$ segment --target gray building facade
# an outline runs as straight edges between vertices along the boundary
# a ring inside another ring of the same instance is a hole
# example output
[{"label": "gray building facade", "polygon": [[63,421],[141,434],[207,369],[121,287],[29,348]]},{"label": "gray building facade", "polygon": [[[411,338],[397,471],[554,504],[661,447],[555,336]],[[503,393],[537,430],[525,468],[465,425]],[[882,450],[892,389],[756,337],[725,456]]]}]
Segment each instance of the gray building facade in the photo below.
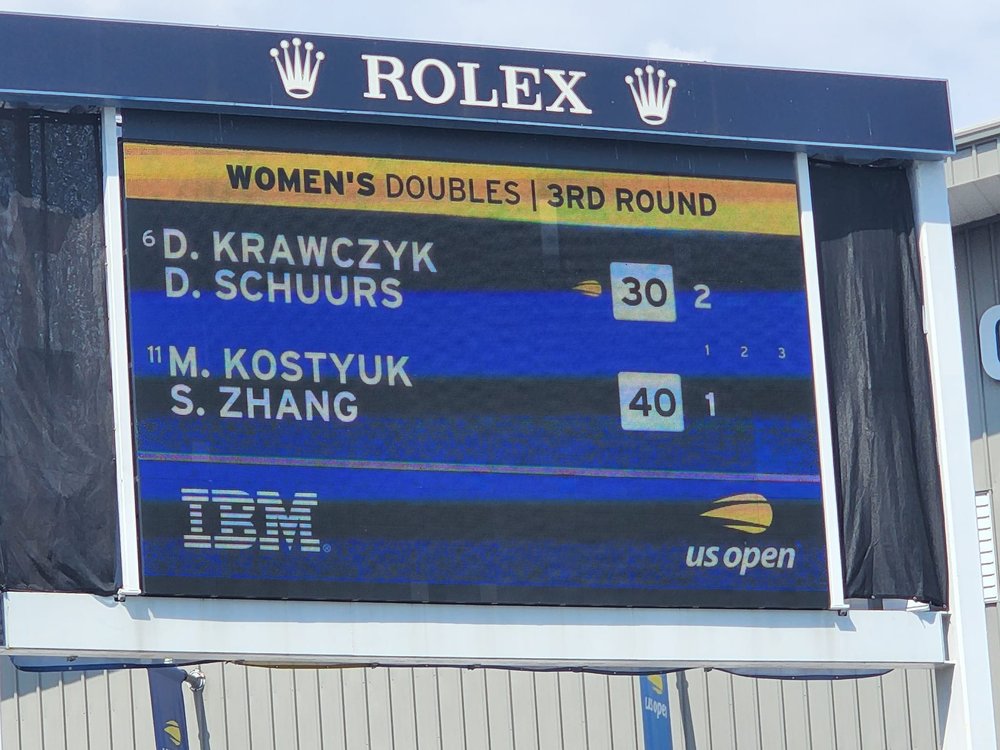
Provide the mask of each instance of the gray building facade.
[{"label": "gray building facade", "polygon": [[[228,663],[201,665],[207,679],[201,697],[184,687],[191,746],[218,750],[360,750],[641,750],[645,748],[639,694],[640,677],[485,669],[364,667],[336,669],[282,669]],[[693,669],[667,675],[673,747],[677,750],[927,750],[938,748],[933,675],[928,670],[895,670],[880,677],[838,681],[750,679],[716,670]],[[2,746],[4,750],[139,750],[156,747],[145,670],[57,673],[32,673],[14,670],[8,658],[2,658]],[[199,700],[204,708],[205,725],[199,728]]]}]

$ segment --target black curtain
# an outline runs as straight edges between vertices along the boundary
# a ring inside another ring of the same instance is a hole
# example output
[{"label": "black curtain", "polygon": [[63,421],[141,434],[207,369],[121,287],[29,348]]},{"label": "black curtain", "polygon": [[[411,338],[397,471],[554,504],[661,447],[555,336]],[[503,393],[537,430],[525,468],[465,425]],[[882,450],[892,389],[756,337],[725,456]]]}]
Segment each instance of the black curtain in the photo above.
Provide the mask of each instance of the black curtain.
[{"label": "black curtain", "polygon": [[0,521],[0,588],[7,590],[81,591],[108,594],[118,588],[117,510],[105,276],[99,119],[95,116],[0,110]]},{"label": "black curtain", "polygon": [[851,598],[911,598],[943,606],[947,604],[947,580],[941,491],[936,452],[927,346],[923,330],[920,273],[908,179],[904,169],[812,163],[810,172],[816,229],[837,468],[837,487],[843,545],[846,595]]}]

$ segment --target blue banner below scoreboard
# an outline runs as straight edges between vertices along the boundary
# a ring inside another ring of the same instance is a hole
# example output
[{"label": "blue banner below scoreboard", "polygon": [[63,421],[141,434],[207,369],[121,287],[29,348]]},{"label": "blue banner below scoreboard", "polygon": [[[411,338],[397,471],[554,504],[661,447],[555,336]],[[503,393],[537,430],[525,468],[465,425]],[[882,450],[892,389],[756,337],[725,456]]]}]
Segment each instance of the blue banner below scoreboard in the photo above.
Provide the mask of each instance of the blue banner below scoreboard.
[{"label": "blue banner below scoreboard", "polygon": [[322,151],[299,152],[263,135],[253,146],[127,139],[124,154],[130,324],[144,591],[149,594],[452,603],[819,608],[829,605],[814,391],[798,203],[789,157],[774,154],[764,174],[752,167],[664,173],[623,157],[614,170],[581,159],[569,167],[529,140],[518,160],[494,163],[482,152],[441,159],[448,133],[423,134],[424,152],[401,156],[329,143]]},{"label": "blue banner below scoreboard", "polygon": [[643,745],[644,750],[673,750],[668,690],[668,674],[640,675],[640,708],[642,713]]}]

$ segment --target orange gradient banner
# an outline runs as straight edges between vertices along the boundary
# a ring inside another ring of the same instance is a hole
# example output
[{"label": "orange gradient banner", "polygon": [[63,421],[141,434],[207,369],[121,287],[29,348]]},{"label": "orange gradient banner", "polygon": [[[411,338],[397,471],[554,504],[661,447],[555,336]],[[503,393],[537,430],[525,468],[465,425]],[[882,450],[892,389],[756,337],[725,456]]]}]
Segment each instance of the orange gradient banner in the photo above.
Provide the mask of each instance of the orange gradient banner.
[{"label": "orange gradient banner", "polygon": [[799,218],[796,188],[793,183],[703,178],[361,156],[292,153],[156,144],[124,143],[125,195],[130,199],[402,213],[542,223],[799,236]]}]

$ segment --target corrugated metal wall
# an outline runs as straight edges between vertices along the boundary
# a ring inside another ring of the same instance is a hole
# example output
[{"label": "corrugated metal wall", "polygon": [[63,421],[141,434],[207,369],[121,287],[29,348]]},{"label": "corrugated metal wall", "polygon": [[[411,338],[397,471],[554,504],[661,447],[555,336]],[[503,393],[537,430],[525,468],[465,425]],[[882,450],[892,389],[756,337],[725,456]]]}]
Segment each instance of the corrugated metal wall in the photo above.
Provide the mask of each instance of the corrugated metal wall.
[{"label": "corrugated metal wall", "polygon": [[[566,673],[529,673],[487,669],[375,668],[282,670],[229,664],[204,665],[207,681],[203,700],[212,750],[305,750],[313,748],[391,750],[640,750],[643,740],[637,678]],[[826,682],[755,680],[714,671],[691,670],[668,677],[674,747],[678,750],[826,750],[928,749],[937,748],[932,674],[924,670],[897,671],[880,678]],[[2,750],[154,750],[147,678],[143,670],[57,674],[18,673],[4,657],[0,673]],[[184,687],[193,749],[198,747],[194,695]]]},{"label": "corrugated metal wall", "polygon": [[967,387],[969,404],[975,486],[977,492],[992,490],[996,502],[1000,468],[1000,383],[986,376],[982,369],[979,357],[978,326],[982,314],[989,308],[1000,303],[1000,221],[958,228],[954,234],[956,263]]},{"label": "corrugated metal wall", "polygon": [[[1000,303],[1000,221],[995,220],[956,228],[954,235],[956,269],[965,360],[966,386],[968,396],[975,488],[977,493],[991,491],[993,500],[993,519],[1000,519],[1000,425],[1000,383],[987,376],[981,365],[978,329],[980,318],[987,309]],[[995,604],[987,604],[991,669],[993,677],[994,717],[1000,717],[1000,648],[1000,615]],[[993,558],[997,554],[994,545]]]}]

